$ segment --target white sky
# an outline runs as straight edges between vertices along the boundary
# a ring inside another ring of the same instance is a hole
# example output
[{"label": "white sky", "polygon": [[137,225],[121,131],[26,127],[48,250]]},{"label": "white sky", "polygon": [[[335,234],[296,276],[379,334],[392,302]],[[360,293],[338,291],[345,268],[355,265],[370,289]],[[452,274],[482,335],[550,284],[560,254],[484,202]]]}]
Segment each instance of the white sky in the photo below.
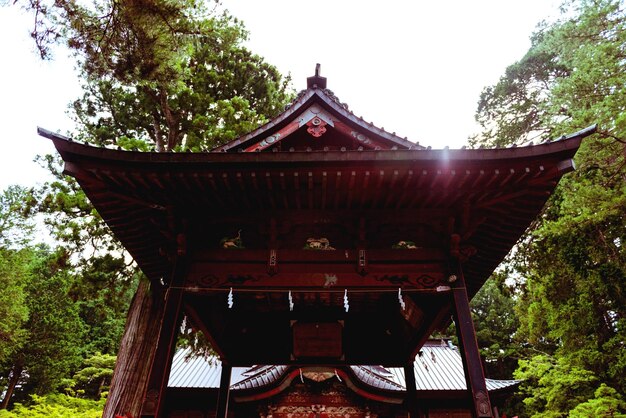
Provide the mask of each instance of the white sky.
[{"label": "white sky", "polygon": [[[434,148],[459,148],[476,129],[473,118],[481,88],[496,82],[507,66],[522,57],[530,45],[529,38],[538,21],[557,15],[558,3],[553,0],[450,0],[446,1],[402,0],[373,1],[367,0],[319,0],[312,2],[289,0],[223,0],[223,5],[244,22],[250,33],[249,47],[285,74],[291,73],[293,86],[298,91],[306,87],[306,77],[313,75],[316,62],[322,64],[321,74],[328,78],[328,87],[356,114],[391,132]],[[73,128],[66,114],[67,105],[81,94],[72,63],[62,51],[57,53],[53,62],[40,62],[29,35],[32,18],[13,7],[0,7],[0,190],[13,183],[31,185],[46,180],[46,172],[32,161],[36,155],[53,151],[50,142],[36,135],[36,126],[63,133]]]}]

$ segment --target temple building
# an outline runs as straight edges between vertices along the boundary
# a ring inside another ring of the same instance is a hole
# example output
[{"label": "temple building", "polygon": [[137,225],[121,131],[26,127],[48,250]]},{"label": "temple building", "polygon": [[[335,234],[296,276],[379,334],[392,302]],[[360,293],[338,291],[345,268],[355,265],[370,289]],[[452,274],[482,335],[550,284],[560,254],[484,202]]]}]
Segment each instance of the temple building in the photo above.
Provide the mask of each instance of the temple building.
[{"label": "temple building", "polygon": [[[395,135],[356,116],[326,87],[327,81],[316,69],[307,86],[281,114],[254,131],[208,153],[148,153],[93,147],[40,128],[40,134],[51,139],[65,162],[65,173],[75,178],[107,224],[149,279],[152,299],[143,315],[129,319],[126,341],[118,361],[108,405],[115,405],[115,414],[148,417],[174,416],[176,410],[167,400],[174,387],[167,388],[174,357],[177,332],[184,317],[209,340],[221,362],[219,383],[212,408],[201,408],[203,416],[335,417],[333,395],[354,409],[343,417],[430,417],[466,415],[436,415],[442,405],[477,418],[498,416],[490,398],[497,392],[485,379],[468,303],[539,213],[562,175],[573,169],[573,158],[583,138],[595,132],[593,127],[541,145],[494,149],[430,149]],[[427,340],[436,331],[444,330],[455,322],[465,387],[441,386],[445,393],[437,407],[432,397],[442,394],[418,390],[422,354],[432,351]],[[231,373],[247,368],[245,378],[275,376],[268,384],[245,388],[246,379],[231,379]],[[280,404],[301,406],[296,415],[279,411]],[[156,326],[155,336],[143,339],[142,328]]]}]

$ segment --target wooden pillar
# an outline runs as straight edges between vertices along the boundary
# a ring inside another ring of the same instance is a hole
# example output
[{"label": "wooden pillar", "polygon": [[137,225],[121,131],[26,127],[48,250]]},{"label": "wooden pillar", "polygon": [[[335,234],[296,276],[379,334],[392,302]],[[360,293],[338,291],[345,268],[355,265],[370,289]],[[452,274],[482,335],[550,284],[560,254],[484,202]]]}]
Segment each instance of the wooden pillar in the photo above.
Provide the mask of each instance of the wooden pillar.
[{"label": "wooden pillar", "polygon": [[161,417],[163,413],[165,393],[169,376],[176,343],[177,332],[180,325],[182,299],[183,291],[179,288],[169,288],[166,293],[165,300],[165,307],[160,322],[161,321],[156,351],[150,369],[147,390],[143,402],[141,410],[141,417],[148,418],[154,418]]},{"label": "wooden pillar", "polygon": [[217,405],[215,418],[226,418],[228,413],[228,408],[230,389],[230,385],[232,370],[232,366],[222,362],[221,368],[221,372],[220,385],[218,395]]},{"label": "wooden pillar", "polygon": [[414,359],[404,366],[406,393],[405,404],[410,418],[422,418],[422,414],[418,405],[417,397],[417,393],[414,364]]},{"label": "wooden pillar", "polygon": [[482,418],[493,417],[488,394],[474,327],[471,316],[469,301],[462,269],[459,264],[457,275],[457,279],[452,290],[454,305],[454,311],[457,333],[459,340],[465,373],[465,377],[468,390],[471,394],[472,406],[472,413],[473,417]]}]

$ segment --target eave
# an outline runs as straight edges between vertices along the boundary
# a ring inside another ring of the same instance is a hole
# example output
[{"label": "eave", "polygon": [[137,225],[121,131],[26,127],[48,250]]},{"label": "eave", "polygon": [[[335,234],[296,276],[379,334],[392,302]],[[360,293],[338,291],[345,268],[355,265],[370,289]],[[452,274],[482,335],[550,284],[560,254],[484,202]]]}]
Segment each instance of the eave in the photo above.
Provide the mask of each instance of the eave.
[{"label": "eave", "polygon": [[[40,135],[51,139],[64,160],[66,174],[76,177],[99,212],[151,280],[159,280],[169,274],[171,265],[161,252],[175,244],[175,231],[156,231],[155,224],[166,228],[163,218],[168,210],[183,208],[187,205],[206,205],[206,213],[226,213],[239,210],[254,211],[263,208],[274,211],[383,211],[395,210],[397,214],[447,210],[460,219],[463,204],[476,214],[475,226],[466,225],[466,243],[479,248],[478,253],[467,262],[466,273],[472,295],[507,253],[538,213],[561,176],[574,168],[572,159],[583,138],[593,133],[594,126],[559,140],[535,146],[499,149],[338,151],[318,152],[231,153],[147,153],[99,148],[74,142],[63,136],[39,128]],[[312,203],[302,191],[308,187],[308,192],[327,198]],[[270,186],[279,188],[284,199],[274,199]]]}]

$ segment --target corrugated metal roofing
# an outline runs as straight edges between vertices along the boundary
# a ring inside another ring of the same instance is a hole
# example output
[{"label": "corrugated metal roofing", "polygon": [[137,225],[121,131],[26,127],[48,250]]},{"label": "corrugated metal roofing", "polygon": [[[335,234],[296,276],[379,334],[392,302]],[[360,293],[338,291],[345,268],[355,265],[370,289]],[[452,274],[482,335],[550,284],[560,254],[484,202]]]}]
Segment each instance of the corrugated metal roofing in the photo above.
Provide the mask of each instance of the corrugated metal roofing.
[{"label": "corrugated metal roofing", "polygon": [[[462,360],[461,356],[457,348],[453,346],[449,346],[443,339],[440,344],[429,342],[421,349],[420,354],[415,358],[414,368],[417,390],[429,391],[440,390],[467,390]],[[501,389],[515,385],[519,381],[513,380],[502,380],[486,379],[486,386],[489,391]],[[392,375],[391,380],[405,388],[405,376],[403,368],[388,368]]]},{"label": "corrugated metal roofing", "polygon": [[[191,388],[219,388],[221,373],[221,362],[215,357],[208,358],[204,357],[191,356],[191,349],[183,349],[177,351],[174,356],[168,383],[168,387]],[[248,368],[242,367],[234,367],[231,376],[231,386],[245,379],[244,374]]]},{"label": "corrugated metal roofing", "polygon": [[[450,346],[445,340],[439,342],[430,341],[421,349],[421,355],[417,356],[414,365],[417,391],[427,391],[466,390],[466,384],[461,356],[456,347]],[[168,386],[183,388],[218,388],[221,374],[221,362],[216,358],[190,357],[189,349],[177,351],[173,360]],[[384,368],[380,366],[359,365],[350,367],[355,376],[363,383],[377,389],[392,391],[405,391],[405,377],[403,368]],[[284,365],[268,366],[261,365],[250,368],[233,368],[231,380],[231,389],[235,390],[259,388],[274,383],[282,377],[289,367]],[[488,391],[494,391],[515,385],[519,381],[486,379],[486,383]]]}]

